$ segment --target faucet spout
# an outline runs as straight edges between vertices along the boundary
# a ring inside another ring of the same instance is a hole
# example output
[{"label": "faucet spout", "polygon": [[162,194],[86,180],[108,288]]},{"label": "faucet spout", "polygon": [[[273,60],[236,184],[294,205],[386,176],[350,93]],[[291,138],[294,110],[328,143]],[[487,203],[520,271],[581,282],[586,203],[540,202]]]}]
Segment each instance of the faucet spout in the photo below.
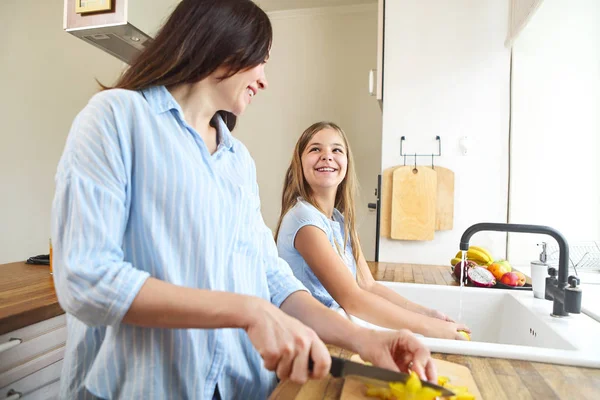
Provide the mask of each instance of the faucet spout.
[{"label": "faucet spout", "polygon": [[567,242],[564,236],[558,231],[551,227],[539,225],[513,224],[501,223],[480,223],[470,226],[463,234],[460,243],[460,250],[468,251],[470,238],[476,233],[482,231],[497,231],[506,232],[527,233],[546,234],[552,237],[558,242],[559,248],[559,267],[558,276],[559,282],[563,282],[566,286],[568,278],[568,270],[569,250]]},{"label": "faucet spout", "polygon": [[[568,272],[569,250],[567,242],[564,236],[559,232],[553,228],[547,226],[537,225],[514,224],[502,223],[479,223],[473,225],[466,229],[461,238],[460,243],[460,250],[468,251],[470,238],[476,233],[482,231],[494,231],[524,233],[546,234],[552,237],[557,241],[559,248],[559,257],[558,280],[553,287],[546,284],[546,297],[550,297],[554,302],[554,315],[559,316],[564,316],[568,315],[564,308],[565,299],[564,292],[568,283]],[[571,312],[576,313],[580,313],[580,308],[574,307],[569,307]]]}]

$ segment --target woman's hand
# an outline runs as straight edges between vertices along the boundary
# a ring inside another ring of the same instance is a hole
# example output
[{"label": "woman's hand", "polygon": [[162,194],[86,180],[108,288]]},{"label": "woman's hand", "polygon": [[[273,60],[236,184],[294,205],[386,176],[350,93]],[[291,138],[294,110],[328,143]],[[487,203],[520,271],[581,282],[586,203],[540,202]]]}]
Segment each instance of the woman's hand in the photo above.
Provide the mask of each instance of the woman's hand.
[{"label": "woman's hand", "polygon": [[295,318],[291,317],[268,302],[257,298],[249,304],[250,322],[245,329],[252,343],[263,359],[265,367],[269,370],[274,371],[281,380],[289,379],[296,383],[305,383],[309,377],[308,363],[309,357],[313,360],[314,365],[309,378],[316,379],[324,378],[329,373],[331,358],[325,345],[319,338],[315,332]]},{"label": "woman's hand", "polygon": [[364,329],[359,339],[359,355],[363,360],[368,361],[377,366],[395,371],[399,370],[406,373],[410,370],[415,371],[422,380],[426,380],[437,383],[437,371],[429,350],[414,335],[411,331],[405,329],[397,331],[377,331]]}]

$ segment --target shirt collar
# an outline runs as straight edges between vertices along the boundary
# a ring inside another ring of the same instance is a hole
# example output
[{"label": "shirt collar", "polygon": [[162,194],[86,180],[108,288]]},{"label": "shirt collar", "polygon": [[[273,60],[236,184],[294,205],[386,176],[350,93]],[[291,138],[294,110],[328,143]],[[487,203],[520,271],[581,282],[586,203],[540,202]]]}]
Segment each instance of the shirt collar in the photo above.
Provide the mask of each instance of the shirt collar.
[{"label": "shirt collar", "polygon": [[[181,107],[164,85],[160,85],[147,88],[142,90],[142,93],[154,111],[158,114],[173,110],[176,110],[183,119],[183,113]],[[215,127],[217,131],[219,145],[228,150],[235,153],[233,137],[228,127],[219,114],[216,114],[213,120],[216,124]]]},{"label": "shirt collar", "polygon": [[229,129],[226,124],[223,120],[220,114],[216,114],[213,119],[216,123],[215,127],[217,131],[219,146],[223,146],[223,148],[235,153],[234,142],[233,137]]},{"label": "shirt collar", "polygon": [[166,88],[166,87],[162,85],[160,86],[153,86],[142,90],[142,93],[154,111],[159,114],[169,111],[174,109],[179,111],[183,115],[180,105],[177,102]]}]

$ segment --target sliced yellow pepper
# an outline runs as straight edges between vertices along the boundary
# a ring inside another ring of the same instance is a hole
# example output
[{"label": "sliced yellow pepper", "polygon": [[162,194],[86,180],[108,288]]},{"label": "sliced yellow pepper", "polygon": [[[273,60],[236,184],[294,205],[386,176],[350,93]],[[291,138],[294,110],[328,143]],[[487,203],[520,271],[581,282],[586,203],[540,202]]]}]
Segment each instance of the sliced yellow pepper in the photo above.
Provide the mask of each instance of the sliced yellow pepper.
[{"label": "sliced yellow pepper", "polygon": [[[411,371],[410,376],[406,383],[398,382],[389,382],[389,388],[383,388],[367,385],[367,397],[378,398],[382,400],[434,400],[441,395],[441,392],[431,388],[423,386],[420,379],[414,371]],[[450,398],[450,400],[475,400],[474,394],[469,394],[467,386],[456,386],[451,384],[449,378],[441,375],[438,379],[438,385],[453,391],[456,395]]]},{"label": "sliced yellow pepper", "polygon": [[438,385],[443,386],[451,380],[448,377],[444,376],[439,376],[438,379]]}]

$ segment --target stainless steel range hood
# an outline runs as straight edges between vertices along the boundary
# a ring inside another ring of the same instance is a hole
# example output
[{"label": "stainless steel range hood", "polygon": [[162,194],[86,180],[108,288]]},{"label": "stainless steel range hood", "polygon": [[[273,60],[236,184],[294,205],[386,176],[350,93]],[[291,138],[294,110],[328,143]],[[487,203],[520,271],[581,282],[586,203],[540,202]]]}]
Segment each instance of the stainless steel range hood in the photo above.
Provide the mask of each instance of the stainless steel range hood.
[{"label": "stainless steel range hood", "polygon": [[114,56],[127,63],[131,62],[155,35],[162,24],[180,0],[87,0],[88,4],[110,4],[110,10],[85,13],[77,12],[77,4],[83,3],[83,0],[64,0],[64,17],[63,26],[65,31]]}]

